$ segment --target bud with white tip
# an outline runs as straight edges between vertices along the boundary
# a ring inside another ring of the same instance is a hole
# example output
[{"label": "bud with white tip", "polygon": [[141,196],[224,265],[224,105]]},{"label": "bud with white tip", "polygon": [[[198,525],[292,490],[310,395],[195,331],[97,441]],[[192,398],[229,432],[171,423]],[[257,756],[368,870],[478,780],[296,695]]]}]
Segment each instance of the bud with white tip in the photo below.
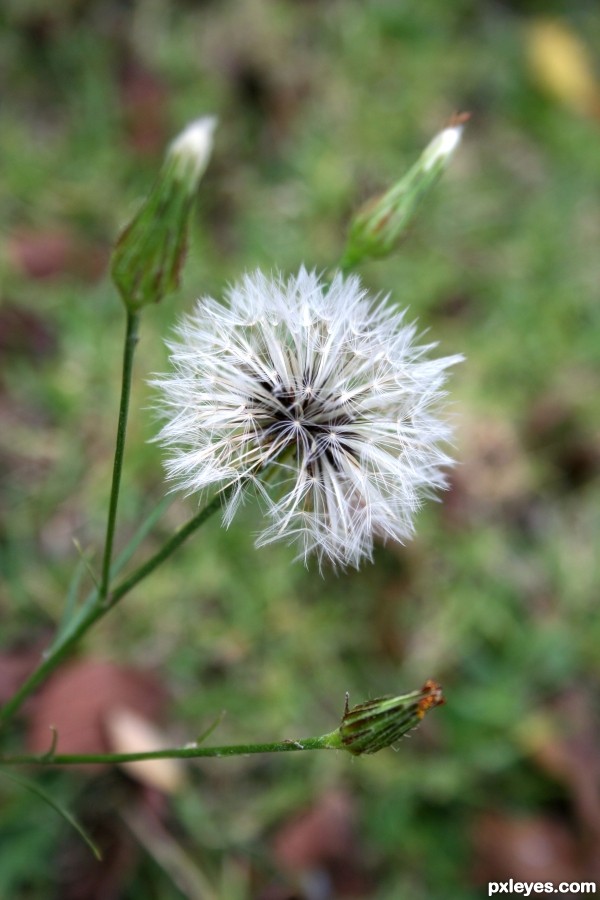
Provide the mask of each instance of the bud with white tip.
[{"label": "bud with white tip", "polygon": [[371,199],[358,212],[351,223],[348,240],[341,265],[342,270],[347,270],[369,258],[381,258],[390,254],[404,233],[422,198],[437,181],[448,164],[461,139],[464,124],[468,118],[468,114],[461,114],[454,117],[446,128],[436,135],[407,174],[382,195]]},{"label": "bud with white tip", "polygon": [[112,257],[111,274],[127,308],[134,313],[150,303],[161,301],[164,296],[177,288],[186,251],[190,217],[194,196],[211,154],[216,117],[206,116],[191,123],[171,144],[158,177],[147,198],[135,216],[119,237]]},{"label": "bud with white tip", "polygon": [[167,162],[172,160],[175,176],[182,181],[191,193],[195,192],[199,181],[208,163],[213,148],[213,135],[217,122],[216,116],[204,116],[190,123],[183,131],[171,144],[168,151]]},{"label": "bud with white tip", "polygon": [[420,161],[423,171],[430,171],[435,165],[439,164],[443,167],[445,167],[461,141],[463,129],[463,124],[456,124],[446,128],[433,139],[422,154]]}]

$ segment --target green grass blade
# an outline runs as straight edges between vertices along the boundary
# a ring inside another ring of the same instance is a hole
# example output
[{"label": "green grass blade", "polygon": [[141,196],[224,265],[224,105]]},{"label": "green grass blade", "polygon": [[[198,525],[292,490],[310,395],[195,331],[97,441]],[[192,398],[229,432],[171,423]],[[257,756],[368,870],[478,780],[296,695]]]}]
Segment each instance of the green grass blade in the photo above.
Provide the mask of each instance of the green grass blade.
[{"label": "green grass blade", "polygon": [[0,772],[6,777],[43,800],[70,824],[77,832],[90,849],[93,854],[98,861],[102,861],[102,856],[100,850],[81,825],[70,812],[37,784],[32,780],[23,776],[17,776],[8,772],[4,769],[0,769]]}]

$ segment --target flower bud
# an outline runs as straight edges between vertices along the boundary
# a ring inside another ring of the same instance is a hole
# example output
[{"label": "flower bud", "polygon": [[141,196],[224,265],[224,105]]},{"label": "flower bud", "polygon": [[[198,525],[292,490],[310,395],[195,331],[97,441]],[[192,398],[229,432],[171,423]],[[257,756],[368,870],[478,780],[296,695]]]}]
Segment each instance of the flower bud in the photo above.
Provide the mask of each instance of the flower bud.
[{"label": "flower bud", "polygon": [[405,695],[385,697],[371,700],[349,709],[346,696],[346,706],[338,734],[342,747],[354,755],[371,754],[394,744],[405,734],[417,726],[428,710],[445,702],[440,685],[431,680],[427,680],[422,689]]},{"label": "flower bud", "polygon": [[422,198],[438,180],[460,142],[464,124],[469,114],[461,114],[454,117],[446,128],[436,135],[413,166],[402,179],[382,195],[373,198],[360,208],[351,222],[347,244],[341,264],[342,269],[348,269],[369,258],[381,258],[390,254],[405,231]]},{"label": "flower bud", "polygon": [[112,277],[127,308],[135,312],[150,303],[158,301],[178,287],[181,270],[186,251],[190,216],[195,192],[210,157],[213,141],[212,136],[216,123],[216,117],[206,116],[191,123],[171,144],[158,177],[148,196],[137,213],[118,238],[112,259]]}]

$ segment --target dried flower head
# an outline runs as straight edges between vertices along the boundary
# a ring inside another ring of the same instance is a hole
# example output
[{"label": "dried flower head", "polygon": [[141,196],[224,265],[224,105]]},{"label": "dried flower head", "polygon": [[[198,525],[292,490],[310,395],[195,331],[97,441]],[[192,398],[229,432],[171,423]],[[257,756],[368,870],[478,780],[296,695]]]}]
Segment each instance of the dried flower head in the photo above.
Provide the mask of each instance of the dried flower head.
[{"label": "dried flower head", "polygon": [[371,700],[350,708],[347,694],[344,714],[337,735],[342,747],[355,755],[371,754],[393,745],[403,736],[418,726],[425,715],[429,710],[445,703],[441,686],[429,678],[420,690],[405,695],[384,697]]},{"label": "dried flower head", "polygon": [[254,484],[266,502],[270,523],[258,538],[258,546],[279,539],[297,543],[304,559],[311,553],[340,565],[358,565],[364,555],[371,558],[374,536],[402,541],[411,535],[413,516],[423,497],[444,486],[443,467],[451,462],[439,445],[449,438],[449,428],[435,414],[448,367],[461,359],[459,355],[431,360],[426,354],[433,345],[415,346],[415,326],[404,324],[404,313],[369,299],[358,278],[337,275],[329,286],[303,268],[295,278],[270,278],[256,271],[230,290],[228,308],[208,297],[178,326],[179,341],[169,344],[174,371],[156,379],[167,420],[157,438],[172,452],[166,464],[168,475],[191,493],[213,485],[231,485],[225,509],[225,521],[229,523],[247,487]]}]

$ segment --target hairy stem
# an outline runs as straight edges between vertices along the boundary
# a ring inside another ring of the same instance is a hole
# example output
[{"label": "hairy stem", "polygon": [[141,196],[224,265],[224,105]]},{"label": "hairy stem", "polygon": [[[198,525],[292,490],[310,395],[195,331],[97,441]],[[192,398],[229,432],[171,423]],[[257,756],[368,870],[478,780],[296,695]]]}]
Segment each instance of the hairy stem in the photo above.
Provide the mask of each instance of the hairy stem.
[{"label": "hairy stem", "polygon": [[193,744],[183,747],[136,753],[61,754],[48,753],[44,754],[21,754],[0,756],[0,765],[19,765],[23,764],[68,766],[104,763],[115,764],[161,759],[182,759],[209,758],[250,755],[263,753],[292,752],[325,749],[344,749],[337,730],[324,735],[297,740],[286,740],[278,742],[251,744],[230,745],[211,747],[200,747]]}]

